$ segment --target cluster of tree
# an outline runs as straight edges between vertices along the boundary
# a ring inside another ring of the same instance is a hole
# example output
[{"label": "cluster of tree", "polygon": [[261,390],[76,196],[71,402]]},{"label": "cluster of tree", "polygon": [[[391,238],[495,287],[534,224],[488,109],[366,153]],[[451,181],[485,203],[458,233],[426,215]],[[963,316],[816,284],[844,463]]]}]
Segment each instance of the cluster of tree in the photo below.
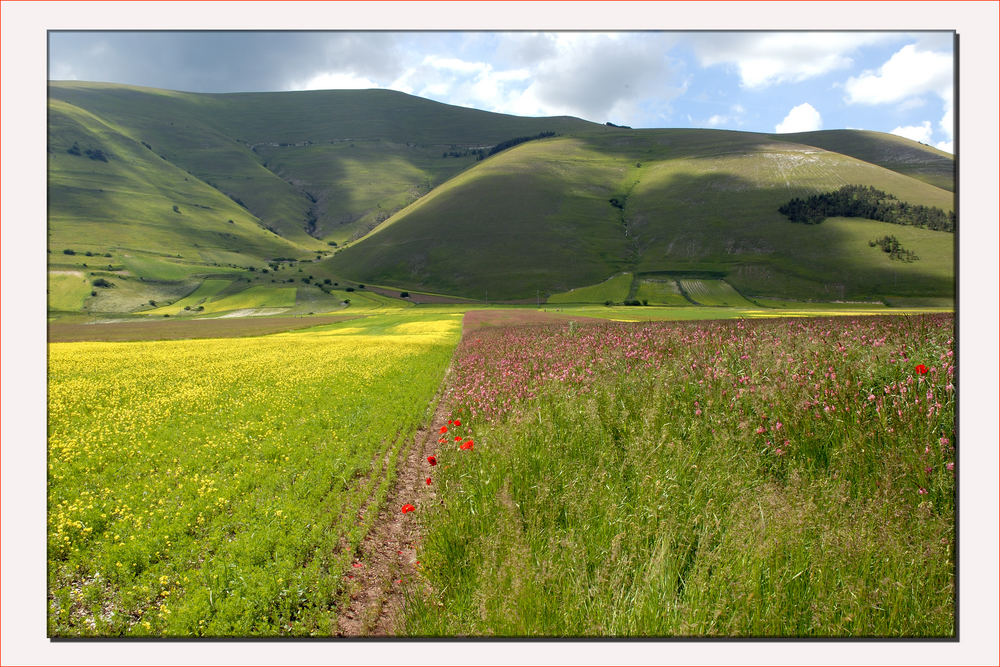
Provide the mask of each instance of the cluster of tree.
[{"label": "cluster of tree", "polygon": [[904,249],[898,239],[894,236],[887,235],[869,242],[869,247],[880,247],[884,253],[889,254],[890,259],[911,262],[920,259],[913,251]]},{"label": "cluster of tree", "polygon": [[911,204],[899,200],[892,195],[870,186],[856,185],[846,185],[832,192],[813,195],[805,199],[794,198],[777,209],[795,223],[818,224],[828,217],[861,217],[896,224],[907,225],[940,231],[955,232],[955,212],[946,212],[940,208]]},{"label": "cluster of tree", "polygon": [[91,159],[104,162],[108,162],[108,155],[99,149],[87,149],[82,151],[76,142],[66,152],[71,155],[80,156],[85,155]]},{"label": "cluster of tree", "polygon": [[[622,302],[622,305],[627,306],[647,306],[649,301],[645,299],[641,301],[637,299],[627,299]],[[606,300],[603,305],[610,306],[615,305],[612,300]]]},{"label": "cluster of tree", "polygon": [[491,156],[502,151],[525,142],[550,137],[555,136],[555,132],[549,131],[544,131],[532,136],[528,136],[518,137],[506,140],[497,144],[490,149],[487,156]]},{"label": "cluster of tree", "polygon": [[486,157],[486,153],[484,149],[474,149],[468,148],[462,149],[452,145],[448,151],[443,151],[441,157],[444,158],[461,158],[475,155],[477,160],[481,160]]},{"label": "cluster of tree", "polygon": [[624,125],[620,125],[613,123],[609,121],[605,123],[606,126],[611,127],[625,129],[634,129],[630,126]]}]

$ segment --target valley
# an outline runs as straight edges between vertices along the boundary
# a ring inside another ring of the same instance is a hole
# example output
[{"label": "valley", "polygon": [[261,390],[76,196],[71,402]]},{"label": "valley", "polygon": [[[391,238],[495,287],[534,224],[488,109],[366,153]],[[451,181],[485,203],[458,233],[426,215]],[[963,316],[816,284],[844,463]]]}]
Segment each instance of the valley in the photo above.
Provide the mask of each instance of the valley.
[{"label": "valley", "polygon": [[[505,637],[952,638],[956,636],[956,234],[918,220],[955,220],[955,161],[948,153],[893,135],[851,129],[775,134],[705,129],[634,129],[567,117],[528,118],[442,104],[389,90],[198,94],[122,85],[50,81],[48,138],[46,471],[47,633],[50,638]],[[873,187],[894,211],[810,210],[805,223],[779,212],[789,201],[838,192],[845,184]]]}]

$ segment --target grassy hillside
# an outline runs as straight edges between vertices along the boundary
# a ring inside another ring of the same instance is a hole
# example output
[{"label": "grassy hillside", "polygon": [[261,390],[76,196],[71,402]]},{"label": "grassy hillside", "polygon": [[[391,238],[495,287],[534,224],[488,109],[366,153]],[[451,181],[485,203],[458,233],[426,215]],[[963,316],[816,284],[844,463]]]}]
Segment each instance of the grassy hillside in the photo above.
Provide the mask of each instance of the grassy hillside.
[{"label": "grassy hillside", "polygon": [[[195,94],[111,84],[59,82],[50,85],[50,98],[66,101],[127,128],[160,156],[244,204],[269,229],[308,248],[324,247],[330,241],[341,243],[366,233],[383,219],[476,161],[471,149],[487,148],[506,139],[549,131],[561,133],[602,127],[576,118],[523,118],[447,105],[393,91],[307,91],[235,94]],[[461,157],[441,156],[457,152]]]},{"label": "grassy hillside", "polygon": [[950,191],[955,190],[955,166],[953,156],[938,149],[891,134],[859,130],[824,130],[781,135],[785,139],[837,152],[896,171]]},{"label": "grassy hillside", "polygon": [[[892,170],[839,153],[787,141],[780,135],[707,130],[637,130],[553,138],[520,145],[472,167],[395,216],[369,236],[328,261],[334,271],[354,279],[480,297],[488,288],[495,298],[532,298],[537,290],[552,296],[584,285],[596,285],[621,272],[709,272],[749,296],[783,296],[824,299],[885,295],[944,296],[953,291],[953,235],[860,220],[829,221],[815,227],[791,223],[776,210],[792,197],[835,189],[850,182],[872,185],[909,202],[952,210],[953,193]],[[892,233],[920,249],[917,263],[891,262],[867,246],[870,239]]]},{"label": "grassy hillside", "polygon": [[[663,291],[640,278],[658,275],[721,278],[745,296],[803,299],[948,297],[953,286],[952,235],[850,220],[809,226],[790,224],[776,209],[788,199],[855,183],[873,185],[906,201],[952,209],[953,159],[940,151],[891,135],[847,130],[778,135],[708,130],[632,130],[602,126],[573,118],[523,118],[446,105],[389,90],[204,95],[109,84],[54,82],[49,87],[49,262],[53,311],[122,312],[174,304],[208,279],[237,280],[226,293],[283,282],[342,281],[493,300],[546,298],[632,272],[628,296]],[[876,232],[895,234],[921,258],[913,263],[890,262],[867,245]],[[529,141],[482,160],[489,148],[514,137],[531,137],[544,132],[558,136]],[[87,290],[101,276],[115,283],[113,288]],[[677,302],[677,294],[661,294],[656,301]]]}]

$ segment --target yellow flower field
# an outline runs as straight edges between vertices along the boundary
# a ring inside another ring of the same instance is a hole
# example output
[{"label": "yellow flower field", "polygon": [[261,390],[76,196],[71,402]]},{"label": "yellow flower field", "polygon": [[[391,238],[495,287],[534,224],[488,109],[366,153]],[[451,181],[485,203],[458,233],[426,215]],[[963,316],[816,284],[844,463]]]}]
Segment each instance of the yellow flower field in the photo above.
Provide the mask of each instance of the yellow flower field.
[{"label": "yellow flower field", "polygon": [[361,510],[380,505],[394,477],[396,455],[424,420],[459,336],[461,314],[431,313],[384,315],[302,331],[252,338],[112,343],[54,343],[49,346],[48,554],[50,635],[230,636],[329,633],[335,620],[341,574],[376,513]]}]

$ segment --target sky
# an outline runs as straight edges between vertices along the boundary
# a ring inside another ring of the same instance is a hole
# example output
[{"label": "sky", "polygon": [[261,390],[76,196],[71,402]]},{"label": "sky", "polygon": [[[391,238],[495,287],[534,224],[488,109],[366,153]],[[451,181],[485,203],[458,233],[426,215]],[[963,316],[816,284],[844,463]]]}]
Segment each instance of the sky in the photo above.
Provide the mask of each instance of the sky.
[{"label": "sky", "polygon": [[163,32],[53,31],[49,33],[48,79],[113,82],[185,91],[214,93],[330,89],[388,88],[450,104],[526,116],[570,115],[601,123],[607,122],[639,128],[699,127],[776,133],[849,128],[890,132],[953,153],[954,32],[663,32],[460,32],[297,32],[229,31]]}]

